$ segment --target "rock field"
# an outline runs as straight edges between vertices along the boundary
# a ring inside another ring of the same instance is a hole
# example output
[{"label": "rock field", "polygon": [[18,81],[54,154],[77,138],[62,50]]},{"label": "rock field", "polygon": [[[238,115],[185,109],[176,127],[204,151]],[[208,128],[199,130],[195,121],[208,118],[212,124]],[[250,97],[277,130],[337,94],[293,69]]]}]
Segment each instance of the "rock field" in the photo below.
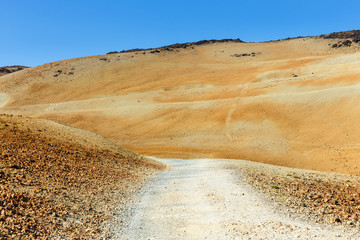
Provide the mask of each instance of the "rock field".
[{"label": "rock field", "polygon": [[145,177],[162,168],[162,166],[148,161],[136,155],[130,156],[120,152],[91,148],[84,145],[63,141],[46,134],[47,128],[30,128],[29,122],[35,120],[7,115],[1,115],[0,120],[0,134],[2,142],[0,146],[0,233],[1,239],[28,239],[51,238],[63,238],[84,239],[106,237],[103,227],[116,211],[144,181]]}]

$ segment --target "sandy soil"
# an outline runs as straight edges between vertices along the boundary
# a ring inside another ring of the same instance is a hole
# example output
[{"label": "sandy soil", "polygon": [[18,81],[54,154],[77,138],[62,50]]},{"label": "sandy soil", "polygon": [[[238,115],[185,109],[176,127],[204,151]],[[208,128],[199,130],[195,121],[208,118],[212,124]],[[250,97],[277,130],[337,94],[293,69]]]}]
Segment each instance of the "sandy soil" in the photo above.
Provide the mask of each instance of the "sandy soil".
[{"label": "sandy soil", "polygon": [[0,108],[6,105],[6,103],[10,100],[8,96],[6,95],[8,94],[3,93],[1,94],[0,95]]},{"label": "sandy soil", "polygon": [[[355,229],[346,229],[339,226],[329,226],[312,223],[307,217],[297,218],[299,215],[279,211],[278,206],[267,200],[260,193],[247,183],[247,179],[235,168],[237,160],[203,159],[191,160],[169,159],[159,159],[172,166],[171,170],[158,175],[150,185],[143,191],[138,202],[129,211],[131,216],[127,223],[127,228],[117,233],[119,239],[358,239],[360,235]],[[247,167],[252,166],[252,162],[246,162]]]},{"label": "sandy soil", "polygon": [[216,43],[171,51],[126,53],[86,57],[47,64],[13,73],[0,77],[0,93],[6,93],[11,99],[0,111],[54,120],[99,134],[122,146],[139,153],[153,156],[187,158],[223,158],[244,159],[284,166],[360,175],[360,129],[355,127],[360,117],[359,102],[360,59],[359,44],[354,43],[349,47],[332,48],[332,45],[344,39],[324,39],[315,37],[263,43]]}]

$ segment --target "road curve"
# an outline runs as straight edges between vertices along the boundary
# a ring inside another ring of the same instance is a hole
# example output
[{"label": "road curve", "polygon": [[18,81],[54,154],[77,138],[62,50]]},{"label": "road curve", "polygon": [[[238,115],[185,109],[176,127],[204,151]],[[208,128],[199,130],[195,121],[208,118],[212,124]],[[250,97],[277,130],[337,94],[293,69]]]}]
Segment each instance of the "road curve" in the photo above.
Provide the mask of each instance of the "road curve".
[{"label": "road curve", "polygon": [[177,159],[156,159],[172,166],[171,170],[159,174],[146,189],[139,202],[133,206],[133,212],[127,223],[127,228],[117,234],[117,239],[231,239],[356,239],[360,236],[353,235],[349,232],[340,231],[327,226],[296,219],[282,214],[259,193],[251,187],[241,175],[235,174],[236,169],[231,167],[231,160],[207,159],[182,160]]}]

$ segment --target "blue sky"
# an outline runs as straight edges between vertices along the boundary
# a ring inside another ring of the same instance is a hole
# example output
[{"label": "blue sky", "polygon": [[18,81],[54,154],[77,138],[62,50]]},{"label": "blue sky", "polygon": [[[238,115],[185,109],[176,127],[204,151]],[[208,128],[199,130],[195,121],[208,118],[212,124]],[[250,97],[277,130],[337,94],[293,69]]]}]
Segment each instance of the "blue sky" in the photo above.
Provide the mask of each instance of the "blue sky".
[{"label": "blue sky", "polygon": [[0,32],[0,66],[9,65],[20,65],[35,66],[50,62],[77,57],[102,54],[115,50],[156,47],[170,44],[210,39],[239,38],[244,41],[255,42],[272,40],[290,37],[314,35],[347,30],[360,29],[360,1],[334,1],[282,0],[264,1],[260,0],[244,1],[198,1],[194,0],[170,1],[104,0],[100,1],[90,0],[45,0],[0,0],[1,6],[0,20],[2,28]]}]

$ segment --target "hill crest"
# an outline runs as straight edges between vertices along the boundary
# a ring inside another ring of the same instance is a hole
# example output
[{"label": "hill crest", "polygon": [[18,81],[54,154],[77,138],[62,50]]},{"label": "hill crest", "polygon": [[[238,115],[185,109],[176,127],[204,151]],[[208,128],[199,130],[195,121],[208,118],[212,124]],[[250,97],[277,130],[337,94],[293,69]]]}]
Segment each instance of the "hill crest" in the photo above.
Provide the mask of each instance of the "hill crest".
[{"label": "hill crest", "polygon": [[[127,53],[135,52],[154,51],[153,53],[163,50],[167,51],[171,51],[182,48],[184,49],[206,44],[230,42],[235,43],[233,42],[240,43],[247,43],[238,38],[236,39],[222,39],[218,40],[214,39],[208,40],[202,40],[194,42],[178,43],[173,44],[155,48],[138,48],[119,51],[111,51],[106,54]],[[270,42],[274,42],[288,40],[303,38],[313,38],[336,39],[352,39],[357,44],[360,40],[360,30],[352,30],[350,31],[335,32],[328,34],[323,34],[315,36],[304,36],[290,37],[282,39],[274,40],[259,42],[258,43]]]},{"label": "hill crest", "polygon": [[6,66],[0,67],[0,76],[14,72],[22,70],[29,67],[17,65],[12,65],[14,66]]},{"label": "hill crest", "polygon": [[[5,105],[0,111],[8,113],[19,114],[52,120],[97,133],[133,151],[150,156],[188,158],[228,158],[243,159],[291,167],[355,174],[360,176],[360,153],[356,150],[360,144],[360,131],[354,127],[360,117],[360,111],[353,107],[360,104],[359,90],[360,86],[360,51],[358,44],[342,45],[347,40],[327,38],[312,37],[273,42],[259,43],[224,42],[177,49],[173,51],[164,50],[152,53],[128,52],[78,58],[47,64],[0,77],[0,89]],[[332,47],[341,41],[341,47]]]}]

